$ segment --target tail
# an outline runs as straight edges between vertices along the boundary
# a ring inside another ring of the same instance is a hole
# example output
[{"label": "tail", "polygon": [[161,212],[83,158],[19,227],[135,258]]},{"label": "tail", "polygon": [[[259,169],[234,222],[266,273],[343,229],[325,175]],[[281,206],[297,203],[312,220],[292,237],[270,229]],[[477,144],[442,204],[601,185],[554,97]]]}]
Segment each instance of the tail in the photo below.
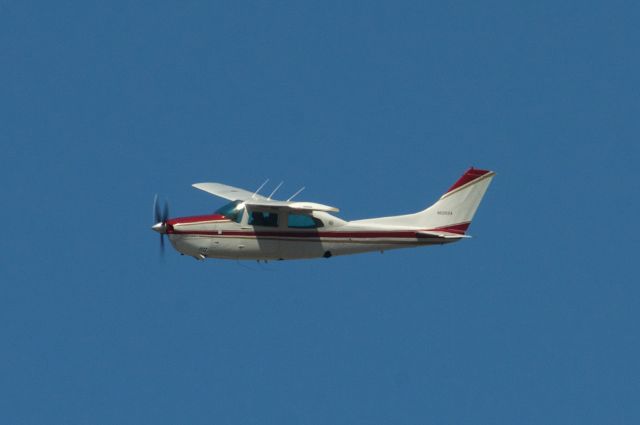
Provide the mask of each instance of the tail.
[{"label": "tail", "polygon": [[472,167],[459,179],[449,189],[435,204],[423,211],[416,214],[416,218],[421,225],[429,229],[461,234],[465,234],[476,212],[479,205],[495,174],[491,171],[476,169]]},{"label": "tail", "polygon": [[363,220],[358,221],[359,223],[407,226],[413,226],[428,230],[439,231],[464,235],[468,228],[482,199],[492,180],[495,175],[492,171],[476,169],[472,167],[463,174],[436,203],[424,210],[414,214]]}]

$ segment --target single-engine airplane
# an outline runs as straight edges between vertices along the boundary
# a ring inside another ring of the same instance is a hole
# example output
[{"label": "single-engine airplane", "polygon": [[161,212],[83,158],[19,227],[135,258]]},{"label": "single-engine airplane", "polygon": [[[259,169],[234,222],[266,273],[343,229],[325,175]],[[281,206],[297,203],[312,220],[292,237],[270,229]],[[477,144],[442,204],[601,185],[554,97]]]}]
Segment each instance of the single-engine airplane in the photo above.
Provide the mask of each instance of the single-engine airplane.
[{"label": "single-engine airplane", "polygon": [[219,183],[195,183],[193,187],[230,201],[212,214],[186,217],[170,218],[166,202],[162,212],[156,195],[154,202],[154,224],[151,228],[161,234],[161,248],[166,234],[174,248],[182,254],[201,260],[208,258],[260,260],[282,260],[318,258],[385,250],[452,243],[469,237],[466,233],[480,202],[495,174],[491,171],[478,169],[472,167],[457,180],[435,204],[418,213],[351,221],[346,221],[330,214],[339,210],[334,207],[312,202],[292,201],[299,192],[285,201],[271,199],[278,187],[267,197],[258,194],[262,185],[255,193]]}]

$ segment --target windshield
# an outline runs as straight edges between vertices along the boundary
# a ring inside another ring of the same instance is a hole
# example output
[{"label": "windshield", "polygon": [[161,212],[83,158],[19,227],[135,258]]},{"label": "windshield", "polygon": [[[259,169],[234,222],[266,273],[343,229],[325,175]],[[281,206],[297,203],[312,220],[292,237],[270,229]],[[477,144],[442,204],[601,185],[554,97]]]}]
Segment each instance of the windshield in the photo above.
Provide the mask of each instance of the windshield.
[{"label": "windshield", "polygon": [[244,211],[244,206],[241,201],[234,201],[230,203],[223,206],[214,212],[217,214],[220,214],[231,220],[237,222],[235,223],[240,223],[242,219]]}]

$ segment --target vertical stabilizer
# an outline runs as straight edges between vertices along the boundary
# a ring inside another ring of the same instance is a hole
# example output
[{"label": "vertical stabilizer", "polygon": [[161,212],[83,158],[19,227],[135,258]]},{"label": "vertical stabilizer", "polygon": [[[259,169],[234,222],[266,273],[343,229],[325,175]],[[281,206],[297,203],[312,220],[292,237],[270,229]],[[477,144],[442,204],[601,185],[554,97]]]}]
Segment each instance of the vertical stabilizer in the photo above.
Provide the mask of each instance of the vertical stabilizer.
[{"label": "vertical stabilizer", "polygon": [[476,169],[472,167],[463,174],[435,204],[416,215],[421,224],[430,228],[453,233],[465,234],[486,191],[495,175],[492,171]]},{"label": "vertical stabilizer", "polygon": [[465,234],[486,191],[495,175],[493,171],[477,169],[472,167],[459,178],[436,203],[424,210],[413,214],[385,217],[357,221],[354,223],[417,227],[426,230],[434,230],[459,234]]}]

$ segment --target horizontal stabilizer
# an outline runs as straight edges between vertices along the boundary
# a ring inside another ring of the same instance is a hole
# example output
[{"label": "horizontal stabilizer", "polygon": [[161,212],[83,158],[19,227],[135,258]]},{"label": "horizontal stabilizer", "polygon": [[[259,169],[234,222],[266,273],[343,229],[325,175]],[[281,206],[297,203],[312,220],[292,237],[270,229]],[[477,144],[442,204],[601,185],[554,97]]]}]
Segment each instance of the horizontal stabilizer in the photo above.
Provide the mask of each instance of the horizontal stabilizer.
[{"label": "horizontal stabilizer", "polygon": [[459,234],[446,232],[432,231],[418,231],[416,233],[417,237],[437,237],[447,239],[454,239],[471,238],[470,235]]}]

